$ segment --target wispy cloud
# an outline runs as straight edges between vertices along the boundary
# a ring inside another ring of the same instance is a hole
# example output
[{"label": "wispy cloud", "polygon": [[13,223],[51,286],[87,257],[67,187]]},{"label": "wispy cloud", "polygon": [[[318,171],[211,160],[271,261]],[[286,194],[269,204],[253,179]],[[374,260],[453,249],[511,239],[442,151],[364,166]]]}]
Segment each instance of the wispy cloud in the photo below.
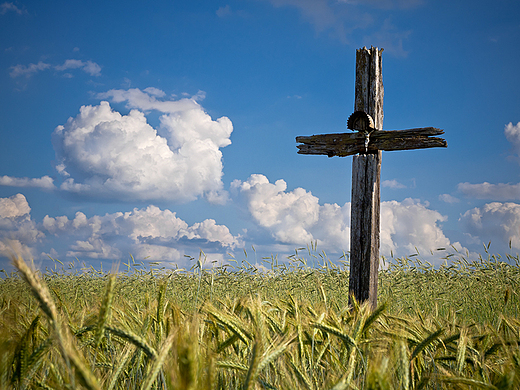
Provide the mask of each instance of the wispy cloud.
[{"label": "wispy cloud", "polygon": [[0,185],[4,186],[23,187],[31,187],[44,189],[49,190],[57,189],[54,184],[54,179],[46,175],[40,178],[26,178],[28,177],[21,178],[13,177],[4,175],[0,177]]},{"label": "wispy cloud", "polygon": [[220,18],[225,18],[233,16],[237,16],[242,18],[247,17],[248,17],[248,13],[246,11],[240,10],[233,10],[229,4],[224,6],[219,7],[216,11],[216,15]]},{"label": "wispy cloud", "polygon": [[342,3],[353,5],[369,6],[374,8],[385,9],[406,9],[415,8],[424,4],[426,0],[337,0]]},{"label": "wispy cloud", "polygon": [[387,187],[393,189],[400,189],[407,188],[405,185],[401,183],[394,179],[390,180],[385,180],[381,182],[382,187]]},{"label": "wispy cloud", "polygon": [[47,63],[41,61],[36,64],[23,65],[19,64],[15,66],[11,67],[10,77],[14,78],[22,76],[29,77],[38,72],[43,70],[50,69],[51,65]]},{"label": "wispy cloud", "polygon": [[504,130],[505,135],[508,141],[512,144],[514,152],[519,156],[520,156],[520,122],[519,122],[515,125],[511,122],[507,124],[506,123]]},{"label": "wispy cloud", "polygon": [[[80,69],[84,72],[92,76],[101,76],[101,66],[92,61],[84,61],[73,59],[68,59],[61,65],[54,65],[40,61],[36,64],[32,63],[28,65],[19,64],[11,67],[10,73],[11,78],[17,78],[23,76],[28,78],[41,71],[53,69],[56,71],[61,72],[71,69]],[[72,77],[71,73],[64,73],[65,77]]]},{"label": "wispy cloud", "polygon": [[73,59],[69,59],[64,62],[64,64],[59,66],[55,66],[54,68],[59,71],[63,71],[69,69],[81,69],[86,73],[92,76],[101,76],[101,67],[97,64],[95,62],[89,61],[84,62],[84,61]]},{"label": "wispy cloud", "polygon": [[443,194],[439,195],[439,200],[440,200],[446,203],[451,204],[460,202],[460,199],[457,198],[449,194]]},{"label": "wispy cloud", "polygon": [[231,15],[232,11],[231,12],[231,8],[229,4],[228,5],[219,7],[216,12],[216,15],[221,18]]},{"label": "wispy cloud", "polygon": [[156,88],[150,87],[143,90],[136,88],[126,90],[122,89],[113,89],[96,95],[100,99],[107,99],[113,102],[118,103],[126,102],[127,108],[148,111],[154,110],[165,113],[172,114],[187,111],[194,109],[201,109],[198,101],[203,100],[205,95],[204,91],[200,91],[197,95],[190,97],[177,100],[173,99],[162,99],[167,94]]},{"label": "wispy cloud", "polygon": [[[292,7],[298,9],[304,19],[311,23],[318,32],[323,32],[327,30],[331,30],[335,36],[343,42],[348,44],[351,27],[347,27],[346,18],[344,11],[347,8],[336,2],[335,6],[327,0],[267,0],[275,7]],[[371,23],[364,17],[359,19],[357,25]]]},{"label": "wispy cloud", "polygon": [[5,2],[1,4],[0,5],[0,15],[3,15],[7,13],[8,12],[13,12],[19,15],[21,15],[26,12],[15,5],[14,3],[10,2]]},{"label": "wispy cloud", "polygon": [[372,45],[385,48],[386,51],[398,56],[406,56],[407,52],[404,48],[404,43],[412,32],[411,30],[399,30],[382,11],[389,10],[401,10],[415,8],[420,6],[425,2],[421,0],[341,0],[337,1],[327,0],[267,0],[275,7],[292,7],[299,11],[303,19],[309,22],[318,33],[328,32],[333,37],[346,44],[350,44],[357,40],[357,44]]},{"label": "wispy cloud", "polygon": [[468,197],[479,199],[487,199],[504,201],[505,200],[520,200],[520,183],[516,184],[504,183],[493,184],[486,182],[475,184],[466,182],[458,184],[458,190]]},{"label": "wispy cloud", "polygon": [[404,43],[411,34],[413,30],[400,30],[393,24],[391,18],[388,18],[384,20],[379,29],[367,35],[363,38],[363,45],[369,46],[376,42],[379,47],[384,48],[386,52],[388,52],[398,57],[406,57],[408,54],[404,47]]}]

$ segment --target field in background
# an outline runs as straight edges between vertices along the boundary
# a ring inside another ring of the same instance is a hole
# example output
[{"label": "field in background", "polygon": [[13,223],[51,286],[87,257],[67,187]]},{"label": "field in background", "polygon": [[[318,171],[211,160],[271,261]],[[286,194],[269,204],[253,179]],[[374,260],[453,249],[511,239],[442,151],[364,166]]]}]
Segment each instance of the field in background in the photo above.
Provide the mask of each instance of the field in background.
[{"label": "field in background", "polygon": [[380,272],[378,306],[374,311],[360,305],[348,306],[348,271],[331,263],[324,255],[310,258],[294,256],[289,263],[278,263],[275,259],[265,260],[262,270],[246,262],[208,269],[203,267],[204,257],[200,257],[192,270],[163,270],[132,261],[121,266],[117,274],[75,267],[35,274],[21,259],[17,260],[19,274],[4,277],[0,283],[0,388],[87,389],[362,389],[520,389],[520,260],[509,255],[504,259],[489,255],[472,262],[459,255],[452,257],[448,265],[435,269],[429,264],[408,258],[394,259],[387,269]]}]

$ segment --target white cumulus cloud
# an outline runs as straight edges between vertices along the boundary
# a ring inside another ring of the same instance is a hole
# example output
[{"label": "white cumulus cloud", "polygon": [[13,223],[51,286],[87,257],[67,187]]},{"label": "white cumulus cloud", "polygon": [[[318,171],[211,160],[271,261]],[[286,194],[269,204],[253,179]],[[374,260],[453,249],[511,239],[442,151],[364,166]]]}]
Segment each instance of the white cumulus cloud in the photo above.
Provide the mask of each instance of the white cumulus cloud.
[{"label": "white cumulus cloud", "polygon": [[25,197],[21,194],[17,194],[9,198],[0,198],[0,218],[4,219],[9,218],[15,218],[25,216],[30,213],[31,209]]},{"label": "white cumulus cloud", "polygon": [[247,181],[241,182],[237,180],[232,183],[232,188],[237,190],[246,197],[249,211],[256,222],[261,226],[268,229],[276,240],[283,243],[308,243],[314,239],[310,230],[319,220],[319,199],[302,188],[298,188],[290,192],[286,192],[287,186],[286,182],[280,179],[273,184],[263,175],[253,173]]},{"label": "white cumulus cloud", "polygon": [[447,217],[443,216],[437,211],[428,208],[428,203],[422,203],[417,200],[408,198],[401,202],[393,201],[382,202],[381,207],[381,254],[388,256],[392,253],[400,255],[406,255],[414,253],[418,250],[420,254],[426,254],[439,248],[445,248],[451,245],[450,241],[445,235],[439,223],[446,221]]},{"label": "white cumulus cloud", "polygon": [[[78,116],[69,119],[65,125],[57,127],[52,137],[58,163],[56,168],[66,179],[61,186],[63,190],[95,197],[115,198],[125,200],[167,199],[177,201],[191,201],[202,195],[213,203],[223,203],[227,196],[222,183],[223,168],[221,148],[231,144],[230,137],[233,130],[232,122],[225,116],[214,121],[203,109],[195,98],[176,100],[158,100],[157,97],[164,96],[159,89],[148,89],[144,91],[134,89],[126,91],[113,90],[106,93],[104,97],[111,97],[116,102],[126,101],[128,106],[133,108],[127,116],[113,110],[105,100],[96,106],[82,106]],[[140,111],[156,110],[162,112],[159,129],[155,129],[148,123],[144,112]]]},{"label": "white cumulus cloud", "polygon": [[473,208],[461,216],[460,221],[467,232],[481,241],[479,242],[492,242],[499,246],[503,249],[511,243],[512,248],[520,249],[520,204],[508,202],[507,203],[493,202],[480,207]]}]

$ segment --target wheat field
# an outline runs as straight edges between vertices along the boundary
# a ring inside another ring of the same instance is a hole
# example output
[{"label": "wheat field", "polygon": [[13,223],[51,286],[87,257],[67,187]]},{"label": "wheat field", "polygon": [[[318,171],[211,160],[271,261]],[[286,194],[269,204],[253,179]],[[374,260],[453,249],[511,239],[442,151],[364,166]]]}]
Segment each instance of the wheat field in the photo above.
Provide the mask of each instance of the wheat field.
[{"label": "wheat field", "polygon": [[279,262],[276,258],[264,259],[262,268],[245,260],[207,269],[203,253],[195,260],[193,270],[169,270],[132,259],[117,271],[103,272],[74,263],[37,272],[20,257],[12,259],[17,271],[2,278],[0,284],[0,389],[368,389],[520,389],[520,272],[518,256],[499,257],[488,254],[472,262],[461,255],[454,256],[438,269],[414,257],[395,259],[379,275],[378,307],[374,310],[359,304],[348,305],[348,267],[331,263],[324,254],[315,255],[310,252],[307,259],[297,253],[287,262]]}]

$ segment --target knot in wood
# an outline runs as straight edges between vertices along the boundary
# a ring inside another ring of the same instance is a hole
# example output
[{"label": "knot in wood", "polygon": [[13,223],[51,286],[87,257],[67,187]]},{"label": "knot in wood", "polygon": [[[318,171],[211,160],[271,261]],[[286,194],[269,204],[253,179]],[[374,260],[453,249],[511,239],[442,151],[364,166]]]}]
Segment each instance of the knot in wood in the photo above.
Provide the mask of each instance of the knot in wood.
[{"label": "knot in wood", "polygon": [[350,115],[347,121],[347,129],[368,133],[375,130],[374,125],[374,121],[370,115],[362,111],[357,111]]}]

